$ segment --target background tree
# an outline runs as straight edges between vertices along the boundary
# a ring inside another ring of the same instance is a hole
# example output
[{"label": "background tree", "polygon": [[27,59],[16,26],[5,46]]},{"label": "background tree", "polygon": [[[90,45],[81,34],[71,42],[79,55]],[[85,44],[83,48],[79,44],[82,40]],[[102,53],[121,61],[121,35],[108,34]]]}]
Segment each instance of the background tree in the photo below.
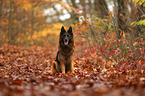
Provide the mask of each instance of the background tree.
[{"label": "background tree", "polygon": [[[121,38],[123,32],[124,32],[131,35],[138,36],[144,34],[144,25],[139,25],[144,23],[139,21],[144,19],[145,10],[143,1],[138,0],[140,1],[134,0],[134,1],[138,2],[136,3],[131,0],[54,0],[30,0],[32,1],[26,0],[1,0],[0,3],[0,27],[1,33],[0,31],[1,42],[8,42],[14,44],[19,42],[27,44],[27,42],[32,43],[40,41],[40,40],[44,42],[50,34],[49,33],[58,35],[59,27],[58,25],[62,26],[63,25],[69,26],[70,25],[74,25],[78,23],[89,24],[91,29],[90,33],[94,36],[94,34],[99,34],[94,31],[102,27],[102,29],[97,31],[102,32],[105,36],[110,26],[117,32],[117,38]],[[91,25],[92,21],[97,23],[99,21],[98,25]],[[136,4],[141,2],[141,5]],[[131,26],[135,24],[138,26]],[[98,18],[95,21],[94,18]],[[137,22],[134,22],[133,21],[137,20]],[[132,22],[132,25],[129,24]]]},{"label": "background tree", "polygon": [[95,11],[99,12],[98,13],[98,16],[101,18],[105,17],[103,16],[108,16],[108,9],[107,2],[104,0],[94,0],[94,4],[95,8],[94,7]]},{"label": "background tree", "polygon": [[120,40],[121,36],[121,31],[125,31],[126,33],[127,29],[127,20],[126,15],[127,17],[126,13],[128,9],[127,5],[127,1],[123,0],[117,0],[118,6],[118,17],[117,15],[118,19],[118,29],[119,27],[118,33],[118,37]]}]

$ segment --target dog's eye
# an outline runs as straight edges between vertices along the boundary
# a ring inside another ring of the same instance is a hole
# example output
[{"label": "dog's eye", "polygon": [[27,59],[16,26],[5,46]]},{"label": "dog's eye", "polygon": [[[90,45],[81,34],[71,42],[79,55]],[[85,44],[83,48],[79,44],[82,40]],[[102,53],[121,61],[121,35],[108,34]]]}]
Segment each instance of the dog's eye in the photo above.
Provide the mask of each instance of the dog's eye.
[{"label": "dog's eye", "polygon": [[69,35],[66,36],[69,37]]}]

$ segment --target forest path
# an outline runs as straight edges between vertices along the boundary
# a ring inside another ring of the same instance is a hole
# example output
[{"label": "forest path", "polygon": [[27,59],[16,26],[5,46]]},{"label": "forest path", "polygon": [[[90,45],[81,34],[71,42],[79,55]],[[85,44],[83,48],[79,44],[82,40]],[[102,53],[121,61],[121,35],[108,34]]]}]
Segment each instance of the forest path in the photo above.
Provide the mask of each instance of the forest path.
[{"label": "forest path", "polygon": [[64,74],[59,73],[54,75],[50,74],[50,65],[56,54],[56,50],[52,47],[47,48],[38,46],[26,47],[22,46],[10,45],[5,44],[1,46],[0,51],[1,51],[0,58],[0,96],[14,96],[18,95],[23,96],[74,96],[132,96],[144,96],[145,92],[145,77],[143,77],[144,72],[143,70],[139,71],[134,71],[130,74],[131,71],[127,72],[128,71],[121,71],[116,69],[110,68],[106,70],[102,71],[102,69],[101,68],[97,68],[90,60],[82,59],[84,58],[75,57],[75,72],[73,75],[72,73]]}]

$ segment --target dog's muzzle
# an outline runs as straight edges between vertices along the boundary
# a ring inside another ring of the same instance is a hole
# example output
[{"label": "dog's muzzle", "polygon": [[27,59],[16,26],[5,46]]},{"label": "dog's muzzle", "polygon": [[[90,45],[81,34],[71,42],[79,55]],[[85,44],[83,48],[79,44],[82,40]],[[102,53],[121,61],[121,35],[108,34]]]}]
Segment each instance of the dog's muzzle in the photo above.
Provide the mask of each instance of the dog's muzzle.
[{"label": "dog's muzzle", "polygon": [[64,45],[68,46],[68,42],[69,42],[68,38],[65,38],[64,41]]}]

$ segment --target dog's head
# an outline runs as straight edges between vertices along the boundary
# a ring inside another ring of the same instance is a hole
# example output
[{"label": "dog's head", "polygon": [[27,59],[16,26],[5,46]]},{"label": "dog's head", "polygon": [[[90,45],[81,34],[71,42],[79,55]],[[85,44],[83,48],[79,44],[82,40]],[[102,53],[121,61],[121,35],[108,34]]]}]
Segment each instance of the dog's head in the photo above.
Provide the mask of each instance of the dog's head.
[{"label": "dog's head", "polygon": [[73,44],[73,38],[72,27],[71,27],[66,31],[63,26],[62,26],[60,34],[60,41],[59,39],[60,44],[67,47],[68,46]]}]

